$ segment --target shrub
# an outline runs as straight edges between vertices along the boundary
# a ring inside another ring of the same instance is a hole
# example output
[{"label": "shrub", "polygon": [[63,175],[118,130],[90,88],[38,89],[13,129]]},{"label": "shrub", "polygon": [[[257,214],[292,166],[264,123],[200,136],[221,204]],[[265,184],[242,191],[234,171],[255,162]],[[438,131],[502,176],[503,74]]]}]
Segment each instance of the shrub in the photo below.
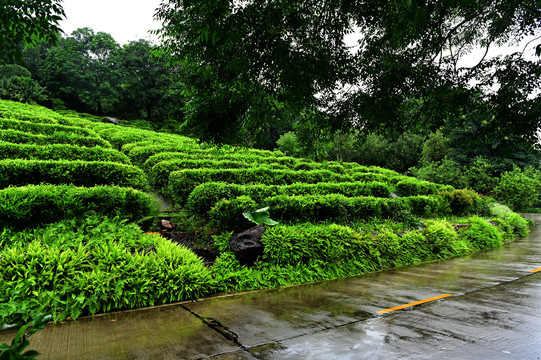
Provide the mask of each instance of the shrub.
[{"label": "shrub", "polygon": [[406,178],[400,181],[396,185],[396,190],[398,194],[402,196],[425,195],[435,194],[439,191],[446,190],[454,190],[453,186],[447,185],[441,185],[432,183],[427,181],[423,181],[413,178]]},{"label": "shrub", "polygon": [[137,226],[117,220],[93,216],[81,222],[67,221],[19,234],[19,238],[26,236],[29,242],[20,241],[1,250],[0,257],[3,264],[0,271],[0,322],[8,323],[26,319],[39,312],[51,313],[57,322],[68,317],[75,319],[82,315],[143,307],[197,298],[208,293],[212,283],[209,270],[203,265],[202,260],[185,247],[177,245],[159,236],[146,236]]},{"label": "shrub", "polygon": [[532,168],[528,168],[523,170],[519,168],[514,168],[513,170],[502,174],[500,180],[493,193],[494,197],[510,207],[516,211],[521,211],[530,207],[538,201],[541,188],[541,172]]},{"label": "shrub", "polygon": [[432,162],[424,164],[420,169],[412,168],[410,170],[414,176],[422,180],[430,181],[431,182],[441,184],[451,185],[456,188],[465,188],[467,185],[464,178],[464,172],[460,164],[446,157],[442,162]]},{"label": "shrub", "polygon": [[[171,172],[185,169],[197,169],[206,168],[218,170],[221,169],[232,169],[256,167],[260,165],[260,162],[250,162],[249,157],[244,160],[241,158],[237,160],[222,160],[208,159],[198,160],[184,159],[165,161],[158,163],[151,168],[150,177],[151,182],[155,188],[160,190],[165,188],[167,186],[169,179],[169,175]],[[284,166],[278,164],[268,163],[264,165],[271,169],[284,169]]]},{"label": "shrub", "polygon": [[285,185],[297,182],[313,183],[329,181],[349,181],[351,177],[344,175],[340,175],[324,170],[297,172],[289,170],[279,170],[260,167],[259,168],[241,169],[224,169],[220,170],[210,169],[191,169],[176,171],[170,174],[169,180],[169,184],[167,193],[179,204],[184,204],[188,196],[196,186],[206,182],[213,182],[222,181],[228,183],[246,184],[251,183]]},{"label": "shrub", "polygon": [[469,251],[468,247],[462,243],[459,242],[459,238],[456,232],[448,221],[444,220],[427,220],[424,227],[423,233],[431,247],[431,252],[438,258],[444,258],[453,257]]},{"label": "shrub", "polygon": [[65,144],[38,145],[34,144],[19,144],[0,142],[0,158],[5,159],[52,160],[72,160],[95,161],[102,161],[115,162],[129,164],[130,160],[127,156],[115,150],[98,147],[84,147],[75,145]]},{"label": "shrub", "polygon": [[161,162],[177,160],[221,160],[252,162],[266,163],[271,162],[278,166],[285,167],[295,166],[300,160],[295,158],[280,156],[273,157],[271,156],[265,156],[244,152],[228,152],[216,153],[216,149],[204,149],[195,148],[182,152],[172,152],[168,151],[158,153],[149,157],[142,166],[149,171],[156,165]]},{"label": "shrub", "polygon": [[288,156],[298,157],[302,155],[303,151],[294,132],[287,132],[289,133],[282,134],[276,142],[276,144],[281,152]]},{"label": "shrub", "polygon": [[41,145],[56,144],[68,144],[88,147],[99,146],[103,148],[111,148],[111,145],[106,141],[100,138],[82,136],[69,132],[56,132],[50,135],[31,134],[16,130],[9,129],[5,130],[0,130],[0,140],[2,141],[14,143],[24,143]]},{"label": "shrub", "polygon": [[115,185],[135,188],[144,190],[148,188],[147,180],[145,175],[142,170],[133,166],[119,163],[94,161],[90,162],[80,161],[18,160],[0,160],[0,188],[4,188],[10,185],[21,186],[21,185],[46,183],[55,184],[74,184],[80,186],[109,185]]},{"label": "shrub", "polygon": [[457,190],[450,191],[444,190],[437,193],[447,199],[451,208],[453,214],[459,216],[469,214],[488,214],[489,210],[486,200],[479,195],[475,192],[471,190]]},{"label": "shrub", "polygon": [[134,221],[153,214],[156,210],[149,195],[134,189],[109,186],[101,186],[84,188],[71,185],[56,186],[52,185],[30,185],[22,187],[12,187],[0,190],[0,222],[4,226],[27,227],[42,223],[49,223],[60,220],[83,216],[87,211],[110,216],[117,216]]},{"label": "shrub", "polygon": [[27,121],[10,120],[6,119],[0,119],[0,129],[8,129],[17,130],[29,133],[45,135],[52,135],[56,133],[61,132],[73,134],[84,137],[98,137],[94,131],[80,127],[72,126],[67,126],[56,124],[35,123]]},{"label": "shrub", "polygon": [[231,184],[215,182],[208,182],[197,186],[190,194],[188,198],[185,206],[190,212],[201,215],[206,214],[210,209],[214,205],[221,199],[230,199],[242,195],[250,196],[256,203],[261,203],[264,198],[274,196],[281,194],[286,195],[317,195],[340,194],[350,197],[368,196],[381,197],[389,197],[390,191],[389,185],[383,183],[377,182],[364,183],[360,182],[324,183],[321,182],[316,184],[296,183],[289,185],[269,185],[259,184],[249,185]]},{"label": "shrub", "polygon": [[476,216],[468,218],[467,224],[470,224],[470,228],[465,230],[461,230],[460,234],[462,238],[470,243],[476,249],[487,249],[501,246],[503,242],[503,237],[496,227],[491,224],[486,220]]},{"label": "shrub", "polygon": [[435,196],[430,197],[424,196],[397,198],[392,199],[369,197],[356,197],[350,198],[337,194],[317,195],[293,196],[279,195],[266,198],[259,203],[247,196],[231,199],[224,199],[218,202],[209,212],[209,217],[212,224],[221,229],[241,230],[244,223],[237,220],[239,208],[243,206],[251,206],[245,210],[252,210],[262,207],[270,207],[272,218],[282,222],[314,222],[325,221],[344,222],[355,219],[370,219],[374,218],[401,219],[405,211],[418,216],[440,216],[448,213],[448,207],[443,198]]}]

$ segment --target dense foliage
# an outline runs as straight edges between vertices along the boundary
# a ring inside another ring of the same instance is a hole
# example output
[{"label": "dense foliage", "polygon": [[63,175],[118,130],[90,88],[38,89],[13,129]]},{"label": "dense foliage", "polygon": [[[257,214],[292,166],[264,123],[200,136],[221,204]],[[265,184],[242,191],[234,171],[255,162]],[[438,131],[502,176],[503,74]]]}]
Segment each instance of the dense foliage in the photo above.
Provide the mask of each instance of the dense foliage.
[{"label": "dense foliage", "polygon": [[[0,152],[4,159],[0,161],[0,224],[0,323],[24,322],[43,312],[53,314],[55,321],[108,311],[136,308],[191,299],[222,291],[258,289],[360,274],[392,267],[441,259],[499,246],[504,240],[529,233],[528,222],[505,206],[475,192],[406,176],[392,170],[350,162],[336,161],[320,162],[287,156],[281,152],[227,146],[216,147],[182,136],[102,123],[99,118],[75,113],[58,113],[42,107],[0,100]],[[195,232],[201,245],[213,248],[217,256],[216,263],[204,265],[202,259],[186,248],[154,233],[144,234],[157,217],[156,196],[143,192],[150,190],[167,197],[169,214],[180,230]],[[229,248],[231,232],[253,226],[249,221],[267,224],[263,238],[264,252],[252,266],[242,265]],[[513,191],[513,196],[507,197],[507,190],[522,182],[534,191],[541,182],[529,181],[530,176],[540,176],[533,170],[516,170],[503,178],[495,189],[510,206],[526,198],[528,192]]]}]

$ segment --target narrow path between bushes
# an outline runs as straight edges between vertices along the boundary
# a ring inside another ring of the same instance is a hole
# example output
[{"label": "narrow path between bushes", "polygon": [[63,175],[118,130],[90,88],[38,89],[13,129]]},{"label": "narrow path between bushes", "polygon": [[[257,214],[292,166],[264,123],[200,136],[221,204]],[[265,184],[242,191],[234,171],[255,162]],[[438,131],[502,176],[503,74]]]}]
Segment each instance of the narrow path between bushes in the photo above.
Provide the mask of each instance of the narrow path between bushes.
[{"label": "narrow path between bushes", "polygon": [[[541,215],[530,215],[538,225],[527,238],[520,239],[499,249],[480,253],[472,256],[416,266],[412,266],[356,277],[300,286],[216,297],[175,305],[109,314],[51,326],[31,338],[31,348],[42,352],[40,359],[374,359],[461,359],[465,358],[516,359],[536,359],[541,357],[541,267]],[[13,333],[0,331],[0,342],[10,341]]]}]

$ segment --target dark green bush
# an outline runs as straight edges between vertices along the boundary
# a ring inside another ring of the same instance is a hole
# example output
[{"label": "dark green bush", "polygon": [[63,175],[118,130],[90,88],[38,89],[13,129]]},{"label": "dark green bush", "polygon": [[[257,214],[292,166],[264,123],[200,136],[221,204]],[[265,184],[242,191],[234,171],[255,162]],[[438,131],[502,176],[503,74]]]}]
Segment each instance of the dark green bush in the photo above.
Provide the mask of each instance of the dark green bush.
[{"label": "dark green bush", "polygon": [[111,148],[111,145],[106,141],[97,137],[88,137],[82,136],[69,132],[57,132],[50,135],[29,134],[18,130],[6,129],[8,130],[0,130],[0,141],[15,143],[22,143],[42,145],[57,144],[68,144],[88,147],[99,146],[105,148]]},{"label": "dark green bush", "polygon": [[478,214],[487,215],[489,211],[488,205],[486,199],[475,192],[471,190],[463,190],[462,189],[449,191],[445,190],[437,193],[447,199],[451,208],[453,214],[460,216],[470,214]]},{"label": "dark green bush", "polygon": [[4,188],[11,185],[18,186],[29,184],[38,184],[42,183],[57,184],[72,184],[80,186],[109,185],[114,185],[127,187],[131,187],[144,190],[148,188],[147,178],[141,169],[130,165],[111,162],[90,161],[92,162],[80,161],[18,160],[0,160],[0,188]]},{"label": "dark green bush", "polygon": [[94,212],[112,217],[117,216],[131,220],[139,220],[156,212],[150,196],[140,191],[129,188],[121,188],[112,186],[78,187],[71,185],[56,186],[52,185],[29,185],[22,187],[12,187],[0,190],[0,223],[4,226],[27,227],[42,223],[49,223],[63,219],[79,217],[88,212]]},{"label": "dark green bush", "polygon": [[7,159],[62,160],[104,161],[130,164],[130,160],[127,156],[115,150],[106,148],[102,148],[98,146],[94,147],[84,147],[75,145],[65,144],[38,145],[34,144],[19,144],[0,142],[0,159]]}]

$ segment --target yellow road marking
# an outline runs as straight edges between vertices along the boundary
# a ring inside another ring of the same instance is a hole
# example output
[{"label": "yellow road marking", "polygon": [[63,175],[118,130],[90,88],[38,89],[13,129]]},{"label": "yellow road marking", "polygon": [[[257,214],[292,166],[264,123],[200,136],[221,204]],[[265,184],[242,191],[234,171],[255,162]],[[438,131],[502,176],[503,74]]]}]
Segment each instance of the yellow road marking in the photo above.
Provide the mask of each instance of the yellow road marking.
[{"label": "yellow road marking", "polygon": [[383,310],[378,311],[376,312],[382,314],[398,310],[405,308],[410,307],[429,302],[437,300],[443,298],[448,297],[453,295],[451,294],[444,294],[438,296],[418,301],[407,304],[402,305],[395,307]]},{"label": "yellow road marking", "polygon": [[541,268],[539,268],[535,269],[528,272],[532,272],[532,273],[541,271]]}]

